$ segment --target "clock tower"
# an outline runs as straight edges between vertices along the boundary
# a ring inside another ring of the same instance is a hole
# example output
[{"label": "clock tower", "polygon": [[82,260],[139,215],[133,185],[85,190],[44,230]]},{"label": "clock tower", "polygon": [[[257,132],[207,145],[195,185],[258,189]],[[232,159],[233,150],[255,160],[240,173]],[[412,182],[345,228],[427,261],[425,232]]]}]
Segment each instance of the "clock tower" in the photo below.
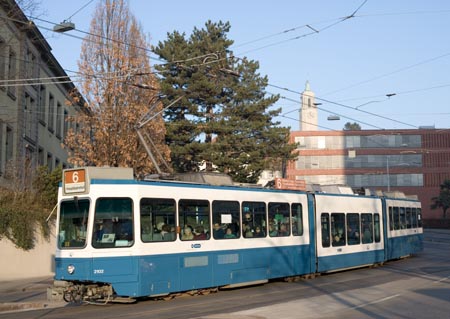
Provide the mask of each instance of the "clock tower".
[{"label": "clock tower", "polygon": [[308,80],[305,86],[305,90],[302,92],[301,97],[300,121],[300,131],[318,131],[318,113],[317,108],[315,104],[315,95],[310,89],[310,85]]}]

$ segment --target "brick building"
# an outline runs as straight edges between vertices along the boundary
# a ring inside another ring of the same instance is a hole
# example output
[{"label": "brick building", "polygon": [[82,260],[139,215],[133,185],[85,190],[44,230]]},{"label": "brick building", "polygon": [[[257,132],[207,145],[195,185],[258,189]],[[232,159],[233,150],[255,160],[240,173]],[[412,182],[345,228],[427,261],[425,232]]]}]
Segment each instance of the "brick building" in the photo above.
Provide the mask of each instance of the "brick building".
[{"label": "brick building", "polygon": [[[450,129],[372,130],[346,131],[321,131],[315,130],[308,124],[309,130],[292,131],[290,136],[291,142],[298,143],[298,157],[296,161],[289,163],[286,172],[286,178],[305,180],[307,184],[334,185],[347,185],[353,188],[367,188],[375,190],[393,191],[397,190],[409,195],[417,195],[422,203],[424,219],[441,219],[443,214],[441,209],[431,210],[432,197],[438,196],[441,185],[446,179],[450,179]],[[308,121],[307,119],[316,119],[317,115],[310,116],[309,112],[318,112],[314,105],[314,100],[309,100],[307,105],[303,96],[300,114],[300,121]],[[303,94],[310,98],[314,97],[310,92],[309,85]]]}]

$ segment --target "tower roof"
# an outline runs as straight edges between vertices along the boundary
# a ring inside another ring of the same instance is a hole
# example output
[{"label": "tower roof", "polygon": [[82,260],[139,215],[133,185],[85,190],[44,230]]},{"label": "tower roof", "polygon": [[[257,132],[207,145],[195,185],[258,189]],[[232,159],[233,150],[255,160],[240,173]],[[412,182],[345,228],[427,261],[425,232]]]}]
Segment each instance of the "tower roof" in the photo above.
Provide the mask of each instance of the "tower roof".
[{"label": "tower roof", "polygon": [[310,91],[310,85],[309,80],[307,80],[305,86],[305,91]]}]

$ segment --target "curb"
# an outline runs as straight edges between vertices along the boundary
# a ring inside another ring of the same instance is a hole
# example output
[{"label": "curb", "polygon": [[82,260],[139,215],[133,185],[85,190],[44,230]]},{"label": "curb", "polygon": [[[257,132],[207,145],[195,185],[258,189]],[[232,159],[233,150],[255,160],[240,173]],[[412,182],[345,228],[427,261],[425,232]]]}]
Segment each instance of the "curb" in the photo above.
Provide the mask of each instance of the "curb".
[{"label": "curb", "polygon": [[17,312],[34,310],[49,309],[64,307],[68,304],[65,302],[6,302],[4,303],[0,303],[0,314]]}]

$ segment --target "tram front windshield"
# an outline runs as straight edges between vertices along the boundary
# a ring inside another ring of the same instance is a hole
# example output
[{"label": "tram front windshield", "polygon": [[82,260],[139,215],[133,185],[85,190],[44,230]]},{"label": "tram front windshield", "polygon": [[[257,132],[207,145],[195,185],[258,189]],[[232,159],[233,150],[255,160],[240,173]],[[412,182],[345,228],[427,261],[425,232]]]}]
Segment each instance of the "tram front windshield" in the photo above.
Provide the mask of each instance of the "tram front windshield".
[{"label": "tram front windshield", "polygon": [[80,248],[86,246],[86,232],[87,228],[90,202],[88,199],[75,199],[73,200],[60,202],[60,216],[58,234],[58,248]]}]

